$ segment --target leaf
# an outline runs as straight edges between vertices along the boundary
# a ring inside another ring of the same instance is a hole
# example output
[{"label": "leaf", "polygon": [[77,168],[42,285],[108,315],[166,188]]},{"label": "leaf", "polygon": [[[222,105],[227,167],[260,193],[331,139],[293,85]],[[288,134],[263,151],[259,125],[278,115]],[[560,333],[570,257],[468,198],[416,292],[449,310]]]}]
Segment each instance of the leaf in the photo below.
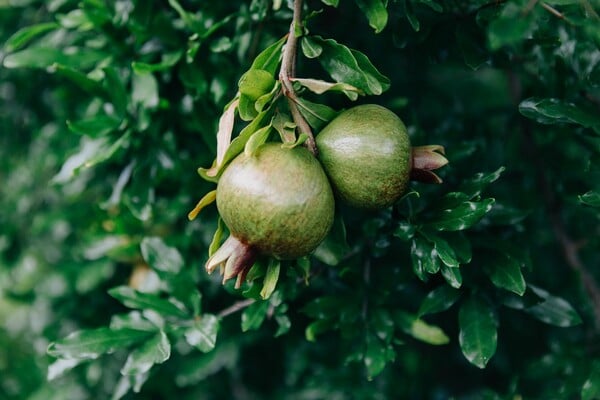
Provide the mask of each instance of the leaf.
[{"label": "leaf", "polygon": [[209,192],[204,196],[202,198],[196,205],[193,210],[188,213],[188,218],[190,221],[195,219],[202,210],[207,206],[215,202],[216,198],[217,191],[216,189]]},{"label": "leaf", "polygon": [[445,265],[441,265],[441,273],[444,278],[448,284],[452,287],[456,289],[460,288],[462,284],[462,276],[459,268],[450,268]]},{"label": "leaf", "polygon": [[444,231],[454,231],[463,230],[469,228],[478,222],[486,213],[490,211],[494,202],[494,198],[490,198],[477,202],[467,201],[454,208],[442,210],[431,217],[432,222],[427,225],[434,229]]},{"label": "leaf", "polygon": [[519,105],[519,112],[524,116],[543,124],[554,124],[563,123],[578,124],[586,128],[590,128],[595,129],[596,133],[600,133],[600,115],[596,112],[588,111],[571,103],[552,98],[541,99],[539,98],[530,98],[522,101]]},{"label": "leaf", "polygon": [[401,239],[399,240],[407,241],[413,238],[416,231],[416,227],[408,221],[400,221],[394,231],[393,235]]},{"label": "leaf", "polygon": [[4,44],[4,48],[5,52],[13,52],[25,46],[32,40],[36,38],[36,37],[49,31],[57,29],[60,26],[54,22],[45,22],[47,23],[42,23],[25,27],[20,29],[9,37]]},{"label": "leaf", "polygon": [[590,191],[582,195],[578,196],[580,202],[586,205],[598,208],[599,206],[600,208],[600,194],[596,191]]},{"label": "leaf", "polygon": [[276,314],[275,319],[278,325],[278,328],[274,335],[274,337],[278,337],[283,335],[290,331],[291,326],[291,322],[288,316],[286,315],[277,315]]},{"label": "leaf", "polygon": [[345,225],[342,216],[338,213],[336,213],[332,227],[328,234],[322,242],[317,248],[314,253],[315,258],[324,263],[331,266],[336,266],[347,256],[351,249],[347,242],[346,231]]},{"label": "leaf", "polygon": [[492,50],[497,50],[504,46],[511,46],[516,45],[525,40],[529,35],[532,28],[533,17],[533,13],[523,13],[520,5],[513,3],[508,3],[504,8],[500,16],[489,23],[488,32],[488,39],[489,45]]},{"label": "leaf", "polygon": [[461,296],[461,292],[447,285],[444,284],[428,293],[421,305],[417,314],[418,317],[425,315],[444,311],[450,308]]},{"label": "leaf", "polygon": [[135,375],[147,373],[155,364],[161,364],[170,358],[171,352],[171,345],[166,334],[162,330],[153,337],[148,340],[130,354],[121,370],[121,374],[126,375]]},{"label": "leaf", "polygon": [[375,31],[375,33],[380,33],[384,29],[387,24],[388,20],[388,13],[386,8],[386,4],[381,0],[355,0],[356,3],[361,10],[366,16],[369,22],[369,24]]},{"label": "leaf", "polygon": [[319,131],[339,114],[336,111],[330,107],[322,104],[311,102],[303,98],[297,98],[299,111],[313,129]]},{"label": "leaf", "polygon": [[150,73],[136,73],[132,75],[132,88],[131,99],[134,105],[138,105],[144,108],[150,109],[154,109],[159,105],[158,83],[155,77]]},{"label": "leaf", "polygon": [[459,263],[454,250],[446,240],[436,234],[427,232],[421,231],[421,235],[434,245],[434,249],[437,255],[442,262],[446,265],[450,267],[458,267]]},{"label": "leaf", "polygon": [[297,82],[304,87],[317,94],[322,94],[329,91],[333,91],[342,92],[351,100],[355,100],[359,97],[357,96],[365,94],[361,90],[351,85],[344,83],[337,83],[327,82],[322,80],[314,79],[292,78],[292,81]]},{"label": "leaf", "polygon": [[582,386],[581,393],[581,400],[592,400],[600,398],[600,360],[595,360],[591,366],[591,370],[589,376]]},{"label": "leaf", "polygon": [[281,261],[271,258],[269,262],[263,284],[263,287],[260,293],[261,298],[264,300],[269,298],[275,289],[279,276],[281,265]]},{"label": "leaf", "polygon": [[525,309],[525,311],[544,323],[561,327],[570,327],[582,323],[581,318],[574,308],[566,301],[564,299],[550,295],[547,291],[529,284],[529,288],[537,295],[543,299],[543,301],[531,307]]},{"label": "leaf", "polygon": [[332,39],[324,39],[318,36],[311,36],[304,39],[309,43],[307,45],[313,47],[321,47],[322,51],[318,57],[319,61],[323,67],[336,82],[341,82],[349,84],[370,95],[377,95],[381,94],[389,88],[390,84],[389,79],[381,74],[364,54],[358,51],[350,49]]},{"label": "leaf", "polygon": [[65,359],[59,358],[52,363],[48,366],[47,379],[48,381],[52,381],[62,376],[67,372],[75,367],[79,365],[86,360],[82,359],[73,359],[75,358]]},{"label": "leaf", "polygon": [[214,349],[216,344],[217,335],[219,328],[219,321],[217,317],[211,314],[204,314],[199,319],[194,321],[193,325],[187,329],[184,334],[186,340],[190,345],[195,347],[205,353]]},{"label": "leaf", "polygon": [[68,54],[64,50],[59,48],[41,47],[32,47],[7,55],[3,61],[3,65],[7,68],[47,68],[56,65],[61,65],[83,70],[89,68],[106,57],[106,54],[86,48],[70,48]]},{"label": "leaf", "polygon": [[435,274],[440,270],[440,266],[436,252],[432,244],[420,236],[414,236],[416,237],[412,240],[411,255],[413,270],[418,277],[422,280],[426,279],[425,273]]},{"label": "leaf", "polygon": [[221,217],[219,215],[217,222],[217,229],[216,229],[209,247],[208,255],[210,257],[218,250],[221,245],[222,237],[223,234],[225,229],[225,225]]},{"label": "leaf", "polygon": [[449,343],[450,339],[441,328],[429,324],[415,316],[401,311],[397,311],[394,316],[397,324],[405,333],[416,339],[432,345],[443,345]]},{"label": "leaf", "polygon": [[65,338],[50,344],[47,351],[49,355],[59,358],[94,359],[103,354],[111,353],[120,348],[124,348],[144,340],[151,336],[152,332],[140,330],[128,329],[129,328],[115,330],[103,327],[104,328],[77,331],[69,335]]},{"label": "leaf", "polygon": [[263,145],[267,140],[272,130],[272,126],[270,124],[261,128],[254,133],[252,135],[246,143],[244,150],[244,153],[248,156],[253,156],[261,145]]},{"label": "leaf", "polygon": [[241,317],[241,328],[244,333],[250,330],[257,330],[261,326],[265,319],[269,306],[269,301],[256,301],[244,310]]},{"label": "leaf", "polygon": [[338,7],[339,1],[340,0],[320,0],[325,4],[334,7]]},{"label": "leaf", "polygon": [[394,355],[389,346],[381,341],[376,335],[367,335],[366,340],[366,348],[363,361],[367,371],[367,376],[369,380],[381,373],[388,361],[392,360]]},{"label": "leaf", "polygon": [[121,121],[113,117],[101,114],[90,118],[73,122],[71,121],[67,121],[68,128],[73,132],[80,135],[95,138],[106,135],[116,130],[120,126]]},{"label": "leaf", "polygon": [[457,44],[462,54],[465,64],[475,71],[477,70],[489,60],[489,56],[484,46],[482,46],[474,39],[475,33],[467,30],[464,26],[464,24],[459,24],[456,29],[455,34]]},{"label": "leaf", "polygon": [[144,74],[154,72],[158,72],[167,70],[171,68],[182,58],[183,52],[179,50],[174,52],[164,53],[161,56],[161,62],[154,64],[150,64],[142,62],[132,62],[132,68],[136,74]]},{"label": "leaf", "polygon": [[276,73],[281,59],[282,53],[281,51],[287,39],[287,36],[284,36],[276,42],[271,45],[261,52],[254,60],[252,64],[250,69],[257,69],[264,70],[268,72],[272,75]]},{"label": "leaf", "polygon": [[473,296],[464,302],[461,307],[459,313],[459,324],[460,328],[459,339],[461,349],[466,359],[474,365],[482,369],[485,367],[496,351],[497,341],[497,325],[494,312],[483,299]]},{"label": "leaf", "polygon": [[239,92],[243,95],[248,96],[251,100],[255,100],[271,91],[276,83],[272,73],[269,72],[262,69],[251,69],[244,73],[238,82]]},{"label": "leaf", "polygon": [[120,286],[110,289],[108,292],[111,296],[123,303],[126,307],[143,310],[148,309],[154,310],[162,316],[172,316],[180,318],[189,318],[189,313],[184,309],[168,300],[156,296],[156,295],[139,292],[128,286]]},{"label": "leaf", "polygon": [[521,264],[515,259],[507,254],[498,252],[494,252],[487,257],[484,266],[484,270],[488,275],[493,284],[500,288],[508,290],[518,295],[522,296],[525,292],[526,288],[526,284],[521,271]]},{"label": "leaf", "polygon": [[415,32],[418,32],[420,29],[420,23],[415,13],[412,2],[409,0],[402,0],[401,2],[403,6],[405,15],[409,23]]},{"label": "leaf", "polygon": [[472,250],[471,243],[467,237],[465,236],[463,232],[457,232],[450,235],[445,236],[445,239],[455,252],[457,260],[462,264],[467,264],[471,262],[472,256]]},{"label": "leaf", "polygon": [[177,249],[166,245],[162,239],[158,237],[145,237],[142,241],[140,245],[142,256],[147,263],[155,270],[165,272],[172,274],[176,274],[180,272],[184,265],[184,261],[181,255]]},{"label": "leaf", "polygon": [[481,172],[476,174],[471,178],[462,183],[460,187],[460,192],[467,196],[467,198],[471,200],[477,196],[481,195],[481,194],[486,187],[500,178],[501,174],[505,171],[506,167],[501,167],[494,171],[489,173],[485,173]]}]

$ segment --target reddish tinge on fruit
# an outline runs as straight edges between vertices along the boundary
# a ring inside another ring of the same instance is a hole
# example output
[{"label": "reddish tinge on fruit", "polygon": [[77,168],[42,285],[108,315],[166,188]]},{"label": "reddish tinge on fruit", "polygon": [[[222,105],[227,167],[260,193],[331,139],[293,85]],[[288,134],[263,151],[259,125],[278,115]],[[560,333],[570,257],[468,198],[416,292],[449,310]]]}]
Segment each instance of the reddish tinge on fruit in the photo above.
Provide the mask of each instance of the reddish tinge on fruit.
[{"label": "reddish tinge on fruit", "polygon": [[379,105],[369,104],[353,107],[343,112],[334,119],[317,135],[316,140],[320,160],[337,195],[345,202],[355,207],[371,209],[385,208],[395,203],[407,190],[409,180],[416,180],[429,183],[441,183],[441,179],[432,171],[448,163],[444,155],[444,147],[436,145],[412,147],[405,126],[398,116],[391,111]]}]

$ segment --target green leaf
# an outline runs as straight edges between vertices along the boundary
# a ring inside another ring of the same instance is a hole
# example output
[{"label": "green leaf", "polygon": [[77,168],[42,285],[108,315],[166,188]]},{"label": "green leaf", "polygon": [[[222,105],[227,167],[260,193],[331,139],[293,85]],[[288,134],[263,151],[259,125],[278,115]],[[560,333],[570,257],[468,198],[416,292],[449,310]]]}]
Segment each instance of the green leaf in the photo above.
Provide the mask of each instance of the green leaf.
[{"label": "green leaf", "polygon": [[281,262],[277,259],[271,258],[269,262],[263,284],[263,287],[260,293],[261,298],[264,300],[269,298],[275,289],[279,276],[281,266]]},{"label": "green leaf", "polygon": [[100,114],[87,119],[76,121],[67,121],[68,128],[73,132],[80,135],[95,138],[106,135],[116,130],[120,126],[121,121],[113,117]]},{"label": "green leaf", "polygon": [[298,98],[298,107],[302,115],[313,129],[319,131],[339,114],[336,111],[330,107],[322,104],[311,102],[303,98]]},{"label": "green leaf", "polygon": [[497,325],[494,312],[483,299],[473,296],[464,302],[461,307],[459,313],[459,324],[460,328],[459,339],[461,349],[466,359],[474,365],[482,369],[486,367],[487,364],[495,353],[497,344]]},{"label": "green leaf", "polygon": [[600,208],[600,194],[596,191],[590,191],[582,195],[578,196],[580,202],[586,205],[598,208],[599,206]]},{"label": "green leaf", "polygon": [[291,321],[287,315],[277,315],[276,314],[275,319],[278,325],[278,329],[274,335],[274,337],[278,337],[283,335],[290,331],[291,325]]},{"label": "green leaf", "polygon": [[592,400],[600,398],[600,360],[597,360],[592,363],[591,370],[589,376],[582,386],[581,393],[581,400]]},{"label": "green leaf", "polygon": [[335,7],[338,7],[339,1],[340,0],[321,0],[324,4]]},{"label": "green leaf", "polygon": [[178,250],[173,247],[167,246],[161,238],[157,237],[145,237],[142,241],[140,245],[142,256],[146,262],[155,270],[172,274],[180,273],[184,265],[184,261]]},{"label": "green leaf", "polygon": [[350,100],[355,100],[359,97],[357,96],[365,94],[361,90],[351,85],[344,83],[334,83],[316,79],[312,79],[292,78],[293,81],[298,83],[312,92],[318,94],[322,94],[329,91],[340,92],[344,93]]},{"label": "green leaf", "polygon": [[244,310],[241,317],[241,328],[244,333],[250,330],[257,330],[261,326],[265,319],[270,303],[267,301],[256,301]]},{"label": "green leaf", "polygon": [[407,221],[400,221],[394,231],[393,235],[403,241],[407,241],[413,238],[416,231],[416,226]]},{"label": "green leaf", "polygon": [[134,105],[138,105],[144,108],[153,109],[157,107],[159,103],[158,83],[155,77],[150,73],[135,73],[132,77],[132,89],[131,98]]},{"label": "green leaf", "polygon": [[481,195],[481,194],[486,187],[500,178],[501,174],[505,171],[506,167],[500,167],[495,171],[488,173],[477,173],[471,178],[462,183],[460,187],[460,191],[464,194],[471,200],[476,197]]},{"label": "green leaf", "polygon": [[376,335],[367,335],[366,340],[366,348],[363,361],[367,371],[367,376],[369,380],[381,373],[388,361],[393,360],[394,354],[390,346],[381,341]]},{"label": "green leaf", "polygon": [[477,70],[489,60],[489,56],[484,47],[478,44],[474,37],[475,33],[467,30],[462,24],[457,26],[455,34],[457,44],[462,54],[465,64],[474,70]]},{"label": "green leaf", "polygon": [[92,50],[80,48],[71,48],[68,54],[59,48],[43,47],[31,47],[8,55],[4,58],[3,65],[7,68],[47,68],[56,65],[61,65],[83,70],[87,69],[94,65],[107,56],[103,53]]},{"label": "green leaf", "polygon": [[120,348],[124,348],[142,341],[151,336],[152,332],[130,329],[121,329],[115,330],[103,327],[96,329],[78,331],[71,334],[65,338],[50,344],[47,351],[49,355],[59,358],[94,359],[103,354],[111,353]]},{"label": "green leaf", "polygon": [[116,112],[119,116],[123,117],[126,113],[129,97],[124,84],[115,67],[107,67],[103,69],[104,75],[105,73],[104,90],[108,94]]},{"label": "green leaf", "polygon": [[441,267],[441,273],[444,278],[448,284],[452,287],[456,289],[460,288],[462,284],[462,276],[459,268],[450,268],[443,264]]},{"label": "green leaf", "polygon": [[272,125],[268,125],[261,128],[254,133],[252,135],[246,143],[244,150],[244,153],[248,156],[253,156],[261,145],[263,145],[267,140],[272,130]]},{"label": "green leaf", "polygon": [[420,29],[420,23],[415,13],[412,2],[409,0],[401,0],[401,2],[403,6],[405,15],[409,23],[415,32],[418,32]]},{"label": "green leaf", "polygon": [[461,292],[447,285],[444,284],[428,293],[421,305],[417,314],[418,317],[425,315],[444,311],[450,308],[461,296]]},{"label": "green leaf", "polygon": [[388,20],[388,13],[386,7],[386,2],[379,0],[355,0],[356,3],[361,10],[366,16],[369,22],[369,24],[375,31],[375,33],[380,33],[384,29],[387,24]]},{"label": "green leaf", "polygon": [[454,250],[446,240],[439,236],[433,233],[428,232],[420,231],[424,238],[433,243],[435,252],[441,261],[446,265],[450,267],[458,267],[459,263]]},{"label": "green leaf", "polygon": [[530,98],[522,101],[519,105],[519,110],[522,115],[543,124],[554,124],[563,123],[578,124],[586,128],[591,128],[600,134],[600,115],[596,112],[586,110],[574,104],[552,98],[541,99],[537,98]]},{"label": "green leaf", "polygon": [[255,100],[262,96],[271,92],[275,84],[275,80],[272,73],[262,69],[251,69],[244,73],[238,82],[238,85],[240,93],[252,100]]},{"label": "green leaf", "polygon": [[323,67],[336,82],[341,82],[349,84],[370,95],[377,95],[381,94],[389,88],[390,84],[389,79],[381,74],[364,54],[358,51],[350,49],[332,39],[324,39],[318,36],[311,36],[305,38],[308,47],[315,48],[322,48],[322,53],[317,57]]},{"label": "green leaf", "polygon": [[332,318],[338,316],[340,309],[344,306],[344,302],[348,300],[339,296],[322,296],[311,301],[302,308],[302,312],[312,318],[319,319],[323,319]]},{"label": "green leaf", "polygon": [[335,214],[332,228],[321,244],[317,248],[314,253],[314,256],[320,261],[331,266],[336,266],[347,256],[351,249],[347,242],[345,225],[342,216],[338,213]]},{"label": "green leaf", "polygon": [[416,339],[432,345],[443,345],[449,343],[450,339],[441,328],[429,324],[415,316],[398,310],[394,315],[396,322],[401,330]]},{"label": "green leaf", "polygon": [[206,353],[214,349],[216,344],[217,335],[219,328],[219,321],[217,317],[211,314],[204,314],[199,319],[195,320],[192,326],[185,330],[184,336],[187,342],[201,351]]},{"label": "green leaf", "polygon": [[183,54],[183,52],[179,50],[174,52],[164,53],[161,56],[161,61],[155,64],[151,64],[140,62],[132,62],[132,68],[136,74],[143,74],[168,70],[172,68],[181,58]]},{"label": "green leaf", "polygon": [[500,288],[508,290],[518,295],[522,296],[525,292],[526,288],[526,284],[521,271],[521,263],[506,253],[495,252],[492,253],[485,259],[484,270],[488,275],[493,284]]},{"label": "green leaf", "polygon": [[547,291],[529,284],[529,287],[535,294],[543,299],[543,301],[531,307],[525,309],[525,311],[544,323],[561,327],[568,327],[577,325],[583,322],[575,309],[564,299],[550,295]]},{"label": "green leaf", "polygon": [[471,243],[467,237],[465,236],[463,232],[457,232],[450,235],[446,235],[445,239],[455,252],[457,260],[462,264],[467,264],[471,262],[472,256],[472,250]]},{"label": "green leaf", "polygon": [[411,253],[411,257],[414,273],[422,280],[426,279],[425,273],[436,274],[440,268],[439,258],[438,260],[437,253],[432,244],[420,236],[416,236],[412,241]]},{"label": "green leaf", "polygon": [[428,224],[428,226],[436,230],[447,231],[457,231],[469,228],[478,222],[486,213],[490,211],[495,199],[489,198],[478,202],[467,201],[454,208],[442,210],[433,215],[430,219],[433,221]]},{"label": "green leaf", "polygon": [[160,298],[155,295],[139,292],[128,286],[120,286],[110,289],[108,292],[111,296],[123,303],[126,307],[143,310],[148,309],[154,310],[163,316],[171,316],[181,318],[186,318],[190,317],[189,313],[182,307],[175,304],[168,300]]},{"label": "green leaf", "polygon": [[54,22],[45,22],[47,23],[42,23],[25,27],[20,29],[9,37],[4,44],[4,50],[7,52],[13,52],[25,46],[32,40],[36,38],[36,37],[49,31],[57,29],[60,26]]},{"label": "green leaf", "polygon": [[525,40],[528,36],[532,28],[533,12],[525,13],[519,5],[515,3],[508,3],[504,8],[500,16],[492,21],[489,25],[488,32],[488,39],[489,45],[492,50],[497,50],[504,46],[511,46],[516,45]]},{"label": "green leaf", "polygon": [[268,72],[272,75],[276,73],[281,59],[282,53],[282,49],[286,41],[287,37],[286,35],[279,40],[268,47],[259,54],[254,60],[252,64],[250,69],[257,69],[264,70]]},{"label": "green leaf", "polygon": [[149,339],[139,347],[132,352],[130,354],[121,370],[121,374],[126,375],[134,375],[143,374],[149,371],[154,365],[163,363],[170,358],[171,352],[171,345],[166,334],[162,330],[153,337]]},{"label": "green leaf", "polygon": [[208,255],[210,257],[218,250],[221,245],[222,237],[225,230],[225,225],[223,221],[219,215],[217,222],[217,229],[216,229],[209,247]]}]

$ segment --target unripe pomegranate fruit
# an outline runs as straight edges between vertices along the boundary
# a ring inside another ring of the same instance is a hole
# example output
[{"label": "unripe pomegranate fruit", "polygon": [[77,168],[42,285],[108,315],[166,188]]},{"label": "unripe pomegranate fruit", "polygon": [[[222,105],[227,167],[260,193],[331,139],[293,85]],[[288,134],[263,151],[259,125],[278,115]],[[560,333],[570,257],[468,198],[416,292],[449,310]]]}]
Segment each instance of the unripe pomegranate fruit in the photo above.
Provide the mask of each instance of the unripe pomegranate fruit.
[{"label": "unripe pomegranate fruit", "polygon": [[237,276],[236,288],[243,282],[257,255],[263,254],[282,259],[290,259],[307,255],[316,248],[330,230],[334,216],[334,198],[329,182],[319,162],[309,151],[302,147],[287,149],[276,143],[267,143],[259,147],[253,155],[242,153],[230,163],[219,179],[216,197],[217,205],[220,215],[230,231],[230,236],[207,262],[206,267],[209,273],[220,265],[224,281]]},{"label": "unripe pomegranate fruit", "polygon": [[431,171],[448,163],[447,159],[442,155],[444,151],[443,147],[435,145],[412,148],[405,126],[398,116],[391,111],[379,105],[369,104],[353,107],[343,112],[330,122],[316,137],[316,142],[319,153],[319,158],[336,192],[343,201],[355,207],[373,209],[388,207],[398,200],[406,191],[410,179],[433,183],[441,183],[441,179]]}]

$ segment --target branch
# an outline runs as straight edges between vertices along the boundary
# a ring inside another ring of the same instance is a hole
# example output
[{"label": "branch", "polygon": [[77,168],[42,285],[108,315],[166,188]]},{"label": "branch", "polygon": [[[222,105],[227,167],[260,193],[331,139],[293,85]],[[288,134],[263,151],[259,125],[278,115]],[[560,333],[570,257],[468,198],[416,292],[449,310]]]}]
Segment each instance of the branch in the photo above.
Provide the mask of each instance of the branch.
[{"label": "branch", "polygon": [[232,314],[245,308],[246,308],[255,302],[255,300],[253,299],[245,299],[247,300],[242,300],[237,302],[226,308],[217,313],[217,317],[220,319]]},{"label": "branch", "polygon": [[287,97],[289,106],[293,119],[301,133],[306,133],[308,137],[305,144],[313,155],[317,155],[317,150],[312,130],[307,122],[300,112],[297,103],[297,97],[291,80],[295,75],[296,58],[298,38],[295,33],[302,28],[301,14],[302,12],[302,0],[294,0],[293,18],[290,25],[290,29],[285,47],[283,52],[282,61],[279,77],[282,87],[283,94]]}]

